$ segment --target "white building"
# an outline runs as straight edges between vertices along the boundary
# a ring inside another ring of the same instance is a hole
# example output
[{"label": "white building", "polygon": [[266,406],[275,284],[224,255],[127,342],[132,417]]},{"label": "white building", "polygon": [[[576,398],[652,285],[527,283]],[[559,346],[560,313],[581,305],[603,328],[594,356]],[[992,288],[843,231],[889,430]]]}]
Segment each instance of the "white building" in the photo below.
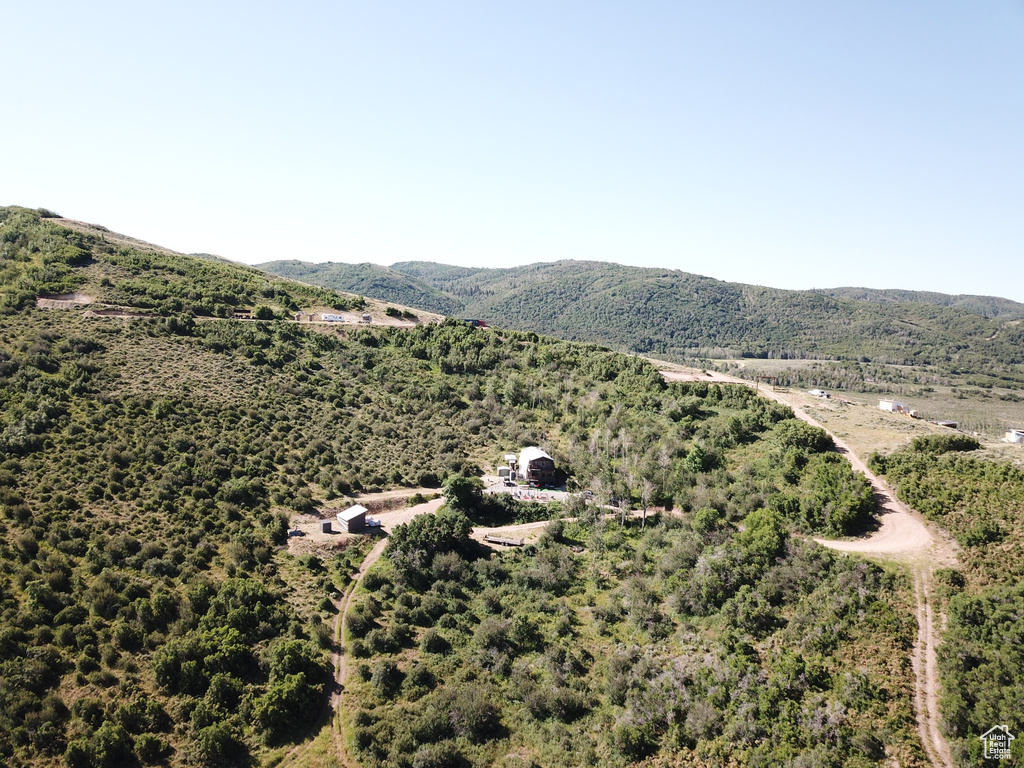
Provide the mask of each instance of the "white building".
[{"label": "white building", "polygon": [[553,459],[539,447],[534,446],[522,448],[519,456],[518,469],[519,476],[534,484],[547,484],[555,482],[555,465]]},{"label": "white building", "polygon": [[815,397],[822,398],[830,398],[830,394],[824,390],[818,389],[812,389],[807,393]]},{"label": "white building", "polygon": [[1010,443],[1024,444],[1024,429],[1012,429],[1007,431],[1004,440]]},{"label": "white building", "polygon": [[910,410],[906,404],[893,400],[883,400],[885,399],[879,401],[879,408],[884,411],[905,414],[909,414],[909,410]]}]

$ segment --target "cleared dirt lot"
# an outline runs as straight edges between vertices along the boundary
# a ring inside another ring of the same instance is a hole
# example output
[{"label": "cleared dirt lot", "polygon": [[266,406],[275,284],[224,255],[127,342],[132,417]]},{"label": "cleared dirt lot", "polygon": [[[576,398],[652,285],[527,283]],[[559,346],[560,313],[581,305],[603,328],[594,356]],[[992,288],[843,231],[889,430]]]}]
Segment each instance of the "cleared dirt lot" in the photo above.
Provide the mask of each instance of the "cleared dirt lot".
[{"label": "cleared dirt lot", "polygon": [[[381,521],[380,528],[367,528],[362,532],[353,534],[338,532],[339,525],[334,514],[320,516],[308,514],[294,516],[291,521],[290,532],[298,531],[299,535],[289,535],[288,550],[293,554],[327,554],[345,548],[351,540],[367,536],[383,538],[398,525],[407,522],[417,515],[426,513],[433,514],[444,502],[440,498],[412,506],[403,506],[378,512],[370,511],[367,516]],[[320,530],[322,520],[332,520],[335,533],[324,533]],[[366,499],[359,502],[368,508],[373,501]]]}]

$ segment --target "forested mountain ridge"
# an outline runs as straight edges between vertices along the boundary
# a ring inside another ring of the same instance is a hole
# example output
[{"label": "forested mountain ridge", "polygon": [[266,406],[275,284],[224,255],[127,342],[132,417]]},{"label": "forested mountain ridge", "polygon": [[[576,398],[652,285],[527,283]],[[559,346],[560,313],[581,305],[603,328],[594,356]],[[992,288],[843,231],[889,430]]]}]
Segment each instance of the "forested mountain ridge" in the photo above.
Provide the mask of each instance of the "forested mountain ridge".
[{"label": "forested mountain ridge", "polygon": [[[565,261],[507,269],[455,270],[442,266],[419,265],[410,274],[462,300],[466,316],[492,318],[496,324],[604,344],[645,354],[694,357],[694,352],[721,349],[745,357],[835,357],[904,365],[949,363],[964,358],[1020,365],[1024,360],[1024,330],[1017,324],[988,319],[960,310],[921,303],[873,304],[824,297],[817,294],[730,283],[679,271],[639,268],[594,262]],[[395,264],[391,269],[410,270],[408,264]]]},{"label": "forested mountain ridge", "polygon": [[259,264],[257,268],[278,276],[299,280],[332,289],[392,302],[449,316],[458,314],[461,306],[459,301],[411,276],[390,268],[368,263],[355,264],[337,263],[312,263],[295,260],[282,260]]},{"label": "forested mountain ridge", "polygon": [[933,366],[952,375],[975,373],[1024,386],[1024,327],[1014,319],[990,318],[963,309],[922,302],[871,302],[831,297],[809,291],[791,291],[731,283],[674,270],[638,268],[598,262],[564,261],[503,269],[473,269],[423,262],[403,262],[391,266],[389,274],[403,273],[456,300],[460,316],[485,318],[491,324],[607,345],[617,349],[679,360],[698,357],[831,358],[895,365]]},{"label": "forested mountain ridge", "polygon": [[810,291],[835,298],[841,298],[868,302],[923,303],[953,307],[992,318],[1011,320],[1024,318],[1024,304],[1000,297],[963,294],[950,295],[937,292],[896,289],[875,289],[859,287],[840,287],[831,289],[810,289]]},{"label": "forested mountain ridge", "polygon": [[[330,559],[289,554],[289,520],[370,490],[471,482],[482,466],[523,445],[544,444],[575,487],[587,485],[601,502],[672,507],[672,514],[611,520],[576,496],[577,522],[516,553],[492,554],[464,541],[465,522],[446,513],[424,540],[421,523],[399,535],[372,599],[360,598],[364,647],[378,656],[355,692],[361,702],[346,735],[365,763],[387,765],[506,765],[509,753],[546,765],[578,755],[616,766],[654,757],[694,764],[820,762],[921,765],[906,654],[914,634],[905,578],[875,565],[826,551],[796,533],[840,535],[868,527],[875,507],[869,486],[834,452],[826,435],[743,387],[667,382],[644,360],[526,332],[476,329],[458,321],[407,328],[313,326],[284,320],[232,320],[234,309],[267,307],[279,319],[287,308],[354,301],[240,267],[127,244],[26,209],[0,209],[0,725],[0,762],[20,768],[155,765],[248,766],[277,764],[307,737],[330,688],[329,661],[337,601],[367,548],[356,540]],[[79,308],[39,309],[35,297],[83,292],[141,311],[104,317]],[[513,520],[560,513],[506,498],[449,512]]]}]

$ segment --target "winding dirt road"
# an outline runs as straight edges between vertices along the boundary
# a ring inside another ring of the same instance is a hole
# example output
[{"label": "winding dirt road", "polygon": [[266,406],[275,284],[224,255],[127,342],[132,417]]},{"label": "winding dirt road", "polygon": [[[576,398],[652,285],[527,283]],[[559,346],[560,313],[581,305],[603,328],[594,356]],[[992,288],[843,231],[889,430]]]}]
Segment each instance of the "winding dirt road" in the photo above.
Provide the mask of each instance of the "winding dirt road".
[{"label": "winding dirt road", "polygon": [[[832,437],[838,451],[849,460],[854,469],[864,474],[874,488],[881,514],[879,530],[861,539],[839,541],[816,538],[817,542],[834,550],[886,557],[907,566],[912,576],[915,596],[918,633],[911,659],[915,675],[915,705],[919,734],[929,760],[935,768],[953,768],[949,747],[939,727],[940,717],[938,706],[941,691],[938,677],[936,649],[939,641],[937,623],[943,620],[934,613],[931,596],[935,569],[956,565],[956,552],[951,540],[941,532],[928,525],[921,515],[896,498],[892,490],[868,468],[850,447],[807,413],[792,396],[762,388],[759,393],[791,408],[797,418],[823,429]],[[662,374],[667,381],[712,381],[754,386],[748,381],[716,372],[701,374],[663,369]]]}]

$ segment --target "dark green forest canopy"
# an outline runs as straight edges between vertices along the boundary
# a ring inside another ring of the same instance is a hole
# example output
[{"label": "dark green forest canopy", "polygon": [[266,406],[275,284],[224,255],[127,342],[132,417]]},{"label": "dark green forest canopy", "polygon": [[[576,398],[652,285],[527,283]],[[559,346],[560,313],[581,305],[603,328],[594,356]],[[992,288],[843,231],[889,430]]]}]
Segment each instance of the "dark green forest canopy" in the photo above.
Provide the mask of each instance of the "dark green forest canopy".
[{"label": "dark green forest canopy", "polygon": [[812,289],[812,292],[836,298],[842,298],[868,302],[925,303],[955,307],[987,317],[997,317],[1008,320],[1020,319],[1024,318],[1024,304],[999,297],[960,294],[952,295],[935,292],[897,289],[878,289],[846,287],[831,289]]}]

